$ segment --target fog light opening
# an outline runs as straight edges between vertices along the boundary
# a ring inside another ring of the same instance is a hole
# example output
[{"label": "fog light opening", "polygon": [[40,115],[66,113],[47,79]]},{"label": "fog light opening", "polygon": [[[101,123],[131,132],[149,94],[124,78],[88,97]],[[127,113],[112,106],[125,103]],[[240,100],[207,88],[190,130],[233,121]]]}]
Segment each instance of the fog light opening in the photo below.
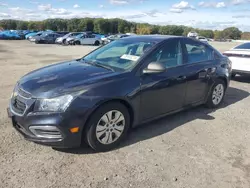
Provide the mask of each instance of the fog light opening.
[{"label": "fog light opening", "polygon": [[57,127],[53,126],[30,126],[29,129],[36,137],[52,139],[61,139],[62,137],[61,133]]}]

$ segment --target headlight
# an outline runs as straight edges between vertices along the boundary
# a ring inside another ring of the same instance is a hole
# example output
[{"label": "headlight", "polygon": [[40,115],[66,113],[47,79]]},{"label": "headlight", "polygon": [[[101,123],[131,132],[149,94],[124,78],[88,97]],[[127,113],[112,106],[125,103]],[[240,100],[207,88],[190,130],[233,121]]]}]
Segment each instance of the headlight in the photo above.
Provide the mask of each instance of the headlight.
[{"label": "headlight", "polygon": [[65,95],[56,98],[46,99],[38,99],[35,104],[34,111],[47,112],[64,112],[68,107],[72,101],[74,97],[71,95]]}]

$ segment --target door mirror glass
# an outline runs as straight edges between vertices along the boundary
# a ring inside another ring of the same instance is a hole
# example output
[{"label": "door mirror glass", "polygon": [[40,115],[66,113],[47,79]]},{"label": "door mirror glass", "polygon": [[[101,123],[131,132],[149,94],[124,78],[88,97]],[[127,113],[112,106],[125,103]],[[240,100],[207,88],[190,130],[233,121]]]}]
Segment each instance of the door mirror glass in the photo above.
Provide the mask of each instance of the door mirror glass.
[{"label": "door mirror glass", "polygon": [[157,73],[165,72],[166,70],[166,69],[163,64],[162,64],[158,62],[151,62],[146,69],[143,70],[143,72],[144,74]]}]

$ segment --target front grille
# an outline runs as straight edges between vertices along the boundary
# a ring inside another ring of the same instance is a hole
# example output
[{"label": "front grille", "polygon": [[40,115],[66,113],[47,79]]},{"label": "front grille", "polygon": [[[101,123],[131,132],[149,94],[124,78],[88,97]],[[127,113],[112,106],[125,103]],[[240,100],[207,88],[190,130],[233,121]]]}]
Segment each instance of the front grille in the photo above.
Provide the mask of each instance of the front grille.
[{"label": "front grille", "polygon": [[13,100],[12,107],[14,111],[15,112],[19,114],[23,114],[24,113],[26,108],[26,104],[22,102],[19,100],[17,99],[19,98],[14,98]]}]

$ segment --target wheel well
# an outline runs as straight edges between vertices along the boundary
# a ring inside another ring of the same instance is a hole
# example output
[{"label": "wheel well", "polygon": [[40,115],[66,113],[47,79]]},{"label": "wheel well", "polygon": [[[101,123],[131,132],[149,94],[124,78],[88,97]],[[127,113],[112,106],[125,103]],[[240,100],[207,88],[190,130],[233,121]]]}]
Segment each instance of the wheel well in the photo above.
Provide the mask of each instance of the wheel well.
[{"label": "wheel well", "polygon": [[218,79],[222,80],[225,84],[225,88],[226,87],[228,86],[228,82],[226,78],[224,77],[219,77]]},{"label": "wheel well", "polygon": [[[115,102],[120,103],[126,107],[129,113],[130,117],[130,126],[131,128],[134,121],[134,111],[132,107],[127,101],[120,99],[111,99],[113,100],[109,100],[102,103],[97,106],[89,115],[86,121],[85,120],[85,125],[88,123],[90,118],[93,113],[102,106],[109,103]],[[86,126],[84,126],[84,130],[86,127]]]}]

